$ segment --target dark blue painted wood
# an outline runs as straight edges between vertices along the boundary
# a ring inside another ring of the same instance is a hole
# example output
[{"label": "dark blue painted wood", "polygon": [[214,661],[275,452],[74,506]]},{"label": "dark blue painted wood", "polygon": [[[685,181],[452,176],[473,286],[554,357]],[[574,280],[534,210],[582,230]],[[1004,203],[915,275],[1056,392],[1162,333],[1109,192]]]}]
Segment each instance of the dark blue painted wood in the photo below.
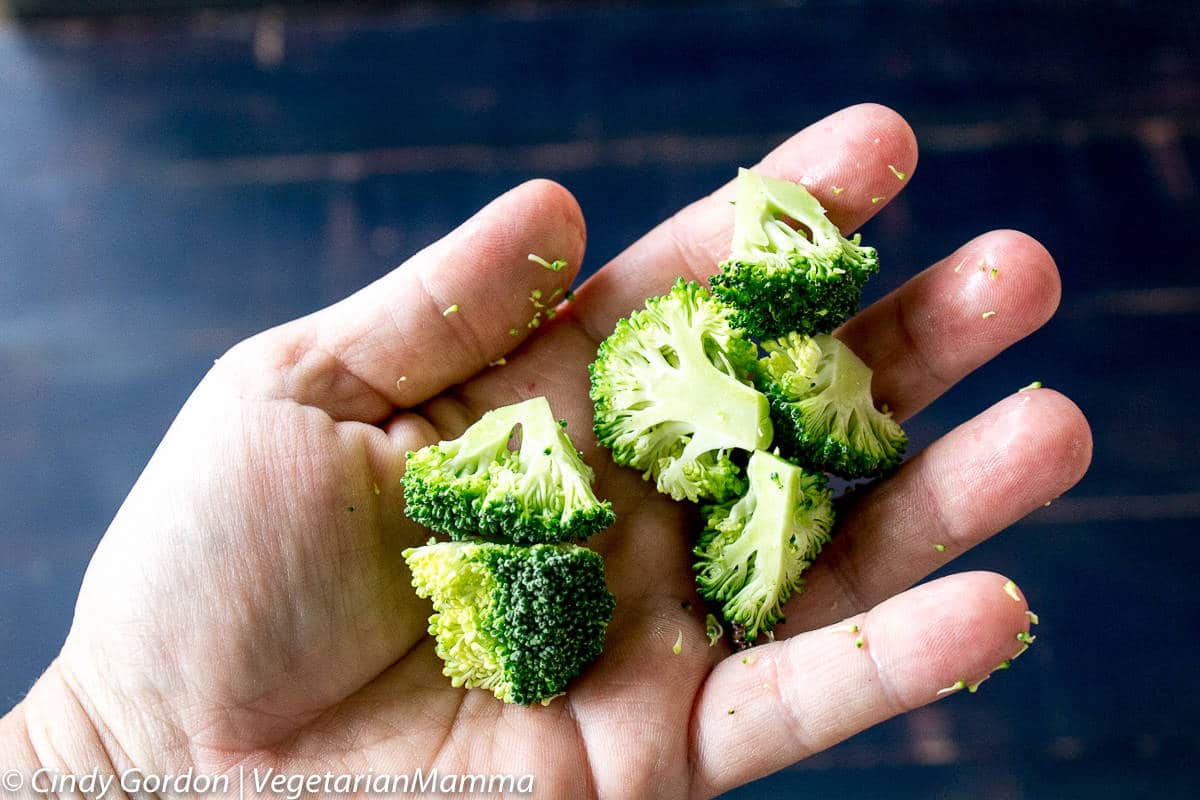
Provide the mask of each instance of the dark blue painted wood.
[{"label": "dark blue painted wood", "polygon": [[[955,389],[910,425],[918,447],[1035,377],[1073,396],[1091,417],[1097,441],[1093,470],[1072,496],[965,557],[962,565],[1011,573],[1043,613],[1042,639],[1017,669],[920,717],[890,723],[743,795],[802,789],[818,795],[957,797],[985,784],[1014,796],[1127,796],[1136,785],[1174,796],[1195,757],[1200,703],[1191,681],[1200,606],[1196,593],[1200,432],[1193,422],[1200,287],[1196,277],[1200,100],[1196,14],[1182,4],[1050,9],[1000,4],[838,4],[670,9],[379,12],[302,11],[285,18],[223,11],[157,20],[60,21],[0,28],[0,508],[0,706],[14,703],[58,649],[90,551],[190,388],[222,350],[256,330],[320,307],[383,273],[504,189],[535,174],[556,178],[575,191],[590,222],[590,271],[664,216],[717,184],[796,127],[860,98],[887,102],[913,118],[925,151],[905,198],[864,231],[883,253],[884,271],[868,291],[875,298],[971,236],[993,227],[1023,228],[1047,243],[1062,268],[1065,298],[1059,318]],[[920,725],[935,725],[961,744],[957,767],[924,767],[910,745]],[[272,59],[272,31],[283,33],[281,59]]]}]

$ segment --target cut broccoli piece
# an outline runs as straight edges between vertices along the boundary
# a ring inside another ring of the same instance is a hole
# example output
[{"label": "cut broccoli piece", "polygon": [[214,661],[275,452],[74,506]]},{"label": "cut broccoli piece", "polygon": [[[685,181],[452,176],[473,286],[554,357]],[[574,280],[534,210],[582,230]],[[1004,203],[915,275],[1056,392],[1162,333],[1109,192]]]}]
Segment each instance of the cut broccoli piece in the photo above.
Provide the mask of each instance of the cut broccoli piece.
[{"label": "cut broccoli piece", "polygon": [[[444,441],[409,453],[403,483],[407,515],[415,521],[457,539],[477,536],[521,543],[537,542],[546,543],[582,539],[611,525],[615,519],[610,502],[598,500],[591,488],[593,474],[555,418],[545,397],[539,397],[487,412],[458,439]],[[508,449],[515,427],[521,428],[519,450]]]},{"label": "cut broccoli piece", "polygon": [[507,704],[548,703],[602,651],[607,624],[614,610],[614,598],[606,588],[603,561],[596,552],[574,545],[545,545],[521,546],[481,542],[443,542],[405,550],[403,554],[411,570],[417,595],[431,599],[435,613],[430,617],[429,631],[436,639],[436,654],[445,662],[443,671],[455,686],[487,688]]},{"label": "cut broccoli piece", "polygon": [[595,404],[595,432],[600,442],[612,450],[614,462],[642,470],[644,478],[656,480],[658,490],[678,500],[723,499],[738,495],[745,485],[740,470],[731,457],[732,448],[751,450],[768,446],[772,435],[767,400],[748,382],[758,350],[730,324],[730,309],[715,301],[700,284],[679,280],[668,294],[646,300],[645,308],[618,322],[613,333],[600,345],[596,361],[590,365],[591,397]]},{"label": "cut broccoli piece", "polygon": [[[864,283],[879,268],[876,249],[860,245],[861,235],[846,239],[826,217],[821,204],[801,185],[765,177],[741,168],[738,173],[734,231],[730,258],[721,265],[721,271],[710,279],[715,296],[736,308],[733,323],[758,339],[774,338],[793,331],[808,334],[829,332],[857,310]],[[799,231],[785,222],[785,218],[800,224]]]},{"label": "cut broccoli piece", "polygon": [[827,334],[808,337],[793,333],[777,340],[762,342],[768,355],[760,360],[755,383],[769,397],[776,436],[775,444],[784,454],[811,469],[832,472],[846,479],[875,476],[894,468],[901,461],[907,442],[907,436],[890,414],[876,409],[871,396],[872,371],[841,341]]},{"label": "cut broccoli piece", "polygon": [[802,574],[829,539],[834,517],[831,496],[823,475],[808,472],[776,456],[760,451],[753,453],[748,466],[749,489],[739,500],[702,508],[705,526],[695,549],[698,592],[708,600],[721,604],[726,621],[744,626],[746,641],[754,641],[760,633],[768,633],[782,618],[782,607],[788,599],[802,589]]}]

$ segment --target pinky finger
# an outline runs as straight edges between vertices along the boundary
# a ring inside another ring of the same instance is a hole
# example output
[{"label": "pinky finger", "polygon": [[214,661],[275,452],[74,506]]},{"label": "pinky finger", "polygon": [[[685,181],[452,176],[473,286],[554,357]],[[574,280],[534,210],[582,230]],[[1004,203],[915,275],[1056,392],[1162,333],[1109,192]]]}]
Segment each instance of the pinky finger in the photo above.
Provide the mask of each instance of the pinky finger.
[{"label": "pinky finger", "polygon": [[731,656],[716,667],[700,692],[690,728],[693,797],[711,797],[786,767],[885,720],[976,684],[1023,648],[1029,625],[1028,608],[1020,592],[995,573],[957,574],[910,590],[846,621]]}]

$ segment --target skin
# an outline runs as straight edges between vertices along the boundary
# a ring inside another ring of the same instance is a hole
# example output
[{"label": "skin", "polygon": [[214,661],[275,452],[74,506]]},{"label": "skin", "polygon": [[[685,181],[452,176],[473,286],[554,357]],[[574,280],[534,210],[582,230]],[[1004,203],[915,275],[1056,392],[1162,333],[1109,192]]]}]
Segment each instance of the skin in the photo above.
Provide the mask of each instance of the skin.
[{"label": "skin", "polygon": [[[607,265],[549,320],[532,329],[529,290],[567,290],[584,255],[584,222],[575,200],[558,184],[533,180],[508,192],[402,267],[333,306],[243,341],[219,360],[189,399],[107,531],[83,581],[72,629],[60,655],[22,703],[0,722],[0,764],[83,773],[94,767],[160,773],[266,768],[304,773],[429,770],[536,774],[538,796],[708,797],[773,772],[899,713],[941,699],[935,692],[964,678],[970,684],[1020,649],[1028,605],[1005,594],[1003,575],[964,572],[910,589],[929,573],[1075,484],[1092,454],[1088,424],[1072,402],[1048,388],[1013,394],[946,435],[865,494],[840,521],[836,538],[810,572],[808,592],[794,599],[777,642],[757,647],[749,664],[706,641],[703,606],[694,595],[690,550],[696,526],[693,510],[659,495],[634,472],[615,467],[591,437],[586,365],[616,321],[681,275],[702,279],[714,270],[731,240],[730,185],[676,213]],[[506,707],[486,692],[450,688],[425,632],[428,604],[414,596],[400,551],[430,535],[404,518],[399,483],[406,451],[458,434],[485,410],[544,393],[597,473],[597,494],[613,500],[619,523],[589,542],[604,555],[617,606],[602,658],[549,707]],[[1053,260],[1035,240],[1014,231],[995,231],[973,240],[849,322],[838,333],[874,370],[875,395],[903,420],[1048,319],[1059,303],[1059,280]],[[806,182],[844,231],[857,228],[904,187],[888,165],[912,176],[918,153],[910,127],[890,109],[866,104],[843,110],[794,135],[757,167],[767,174]],[[528,252],[569,261],[556,273],[526,260]],[[955,266],[964,260],[1000,266],[999,277]]]}]

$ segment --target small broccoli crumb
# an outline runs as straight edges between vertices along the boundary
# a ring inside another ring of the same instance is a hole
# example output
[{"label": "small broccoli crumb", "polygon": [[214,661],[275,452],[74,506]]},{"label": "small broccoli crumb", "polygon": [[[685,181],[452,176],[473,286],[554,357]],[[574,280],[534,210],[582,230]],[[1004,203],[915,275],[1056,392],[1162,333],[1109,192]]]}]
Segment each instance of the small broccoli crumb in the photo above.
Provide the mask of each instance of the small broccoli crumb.
[{"label": "small broccoli crumb", "polygon": [[990,318],[996,315],[997,311],[989,311],[981,313],[981,318],[985,320]]},{"label": "small broccoli crumb", "polygon": [[980,685],[988,679],[990,675],[985,676],[978,681],[972,684],[967,687],[969,693],[973,694],[976,693]]},{"label": "small broccoli crumb", "polygon": [[1011,661],[1006,659],[1002,661],[994,668],[993,672],[1003,670],[1009,669],[1011,665]]},{"label": "small broccoli crumb", "polygon": [[852,634],[857,634],[860,630],[860,626],[856,624],[850,624],[847,629],[848,632]]},{"label": "small broccoli crumb", "polygon": [[1049,507],[1053,501],[1054,500],[1049,500],[1044,503],[1044,505],[1043,503],[1044,507]]},{"label": "small broccoli crumb", "polygon": [[732,709],[732,708],[728,710],[727,714],[730,715],[734,715],[735,713],[735,709]]},{"label": "small broccoli crumb", "polygon": [[754,655],[747,655],[742,657],[741,662],[744,665],[750,665],[754,663],[756,659]]},{"label": "small broccoli crumb", "polygon": [[543,454],[546,455],[551,455],[552,451],[552,447],[548,446],[543,449]]},{"label": "small broccoli crumb", "polygon": [[400,376],[396,381],[397,388],[401,388],[400,385],[401,384],[408,380],[408,376]]},{"label": "small broccoli crumb", "polygon": [[520,333],[519,332],[517,328],[510,328],[509,331],[509,335],[512,336],[516,336]]},{"label": "small broccoli crumb", "polygon": [[561,429],[566,429],[568,425],[568,423],[566,419],[559,419],[558,423]]},{"label": "small broccoli crumb", "polygon": [[872,204],[877,204],[886,198],[882,196],[875,196],[870,199]]},{"label": "small broccoli crumb", "polygon": [[682,648],[683,638],[682,630],[680,629],[677,635],[677,638],[672,648],[672,652],[676,655],[678,655],[682,652]]},{"label": "small broccoli crumb", "polygon": [[936,692],[936,696],[940,696],[960,691],[966,687],[966,683],[962,680],[958,680],[952,685],[939,690]]},{"label": "small broccoli crumb", "polygon": [[561,294],[563,290],[559,287],[554,290],[548,299],[552,300],[556,297]]},{"label": "small broccoli crumb", "polygon": [[968,258],[964,258],[954,269],[954,273],[959,273],[963,267],[967,262]]},{"label": "small broccoli crumb", "polygon": [[551,320],[555,318],[557,312],[552,309],[546,310],[546,316],[547,320]]},{"label": "small broccoli crumb", "polygon": [[355,510],[354,506],[346,506],[346,511],[351,513]]},{"label": "small broccoli crumb", "polygon": [[381,490],[377,483],[373,483],[372,486],[373,494],[377,496],[381,495]]},{"label": "small broccoli crumb", "polygon": [[449,316],[451,314],[459,312],[459,304],[453,304],[446,308],[442,313],[443,317]]},{"label": "small broccoli crumb", "polygon": [[549,270],[556,272],[561,271],[567,264],[566,260],[559,259],[551,262],[535,254],[528,254],[528,261],[536,263]]},{"label": "small broccoli crumb", "polygon": [[1016,585],[1012,580],[1008,580],[1003,587],[1004,592],[1012,599],[1016,602],[1020,602],[1021,598]]},{"label": "small broccoli crumb", "polygon": [[892,164],[887,164],[888,168],[892,173],[898,180],[902,181],[906,179],[907,175],[906,173],[899,170]]},{"label": "small broccoli crumb", "polygon": [[832,186],[832,192],[834,196],[838,196],[844,191],[844,187]]},{"label": "small broccoli crumb", "polygon": [[1027,610],[1026,614],[1030,621],[1031,625],[1036,625],[1040,624],[1040,620],[1037,614],[1031,610]]},{"label": "small broccoli crumb", "polygon": [[537,312],[533,317],[527,324],[527,328],[536,328],[540,326],[540,320],[541,312]]},{"label": "small broccoli crumb", "polygon": [[1026,645],[1031,645],[1035,641],[1037,637],[1026,632],[1018,632],[1016,635],[1016,640],[1022,642]]},{"label": "small broccoli crumb", "polygon": [[573,291],[568,289],[564,295],[564,300],[569,301],[573,301],[575,297],[575,293]]},{"label": "small broccoli crumb", "polygon": [[994,267],[990,269],[988,274],[990,279],[995,280],[999,273],[999,268]]},{"label": "small broccoli crumb", "polygon": [[1036,380],[1018,390],[1020,392],[1024,392],[1042,388],[1043,385],[1041,381],[1036,381]]},{"label": "small broccoli crumb", "polygon": [[946,546],[943,544],[937,543],[932,546],[937,552],[942,553],[946,552]]},{"label": "small broccoli crumb", "polygon": [[782,481],[778,472],[772,472],[769,477],[772,482],[779,488],[782,489],[783,487]]},{"label": "small broccoli crumb", "polygon": [[706,634],[709,640],[709,646],[712,647],[718,643],[723,635],[723,627],[714,615],[710,613],[706,617],[705,621],[706,627]]},{"label": "small broccoli crumb", "polygon": [[865,646],[864,639],[860,637],[854,643],[856,648],[861,649]]},{"label": "small broccoli crumb", "polygon": [[490,367],[496,367],[503,366],[507,364],[506,358],[502,357],[494,361],[488,363]]}]

